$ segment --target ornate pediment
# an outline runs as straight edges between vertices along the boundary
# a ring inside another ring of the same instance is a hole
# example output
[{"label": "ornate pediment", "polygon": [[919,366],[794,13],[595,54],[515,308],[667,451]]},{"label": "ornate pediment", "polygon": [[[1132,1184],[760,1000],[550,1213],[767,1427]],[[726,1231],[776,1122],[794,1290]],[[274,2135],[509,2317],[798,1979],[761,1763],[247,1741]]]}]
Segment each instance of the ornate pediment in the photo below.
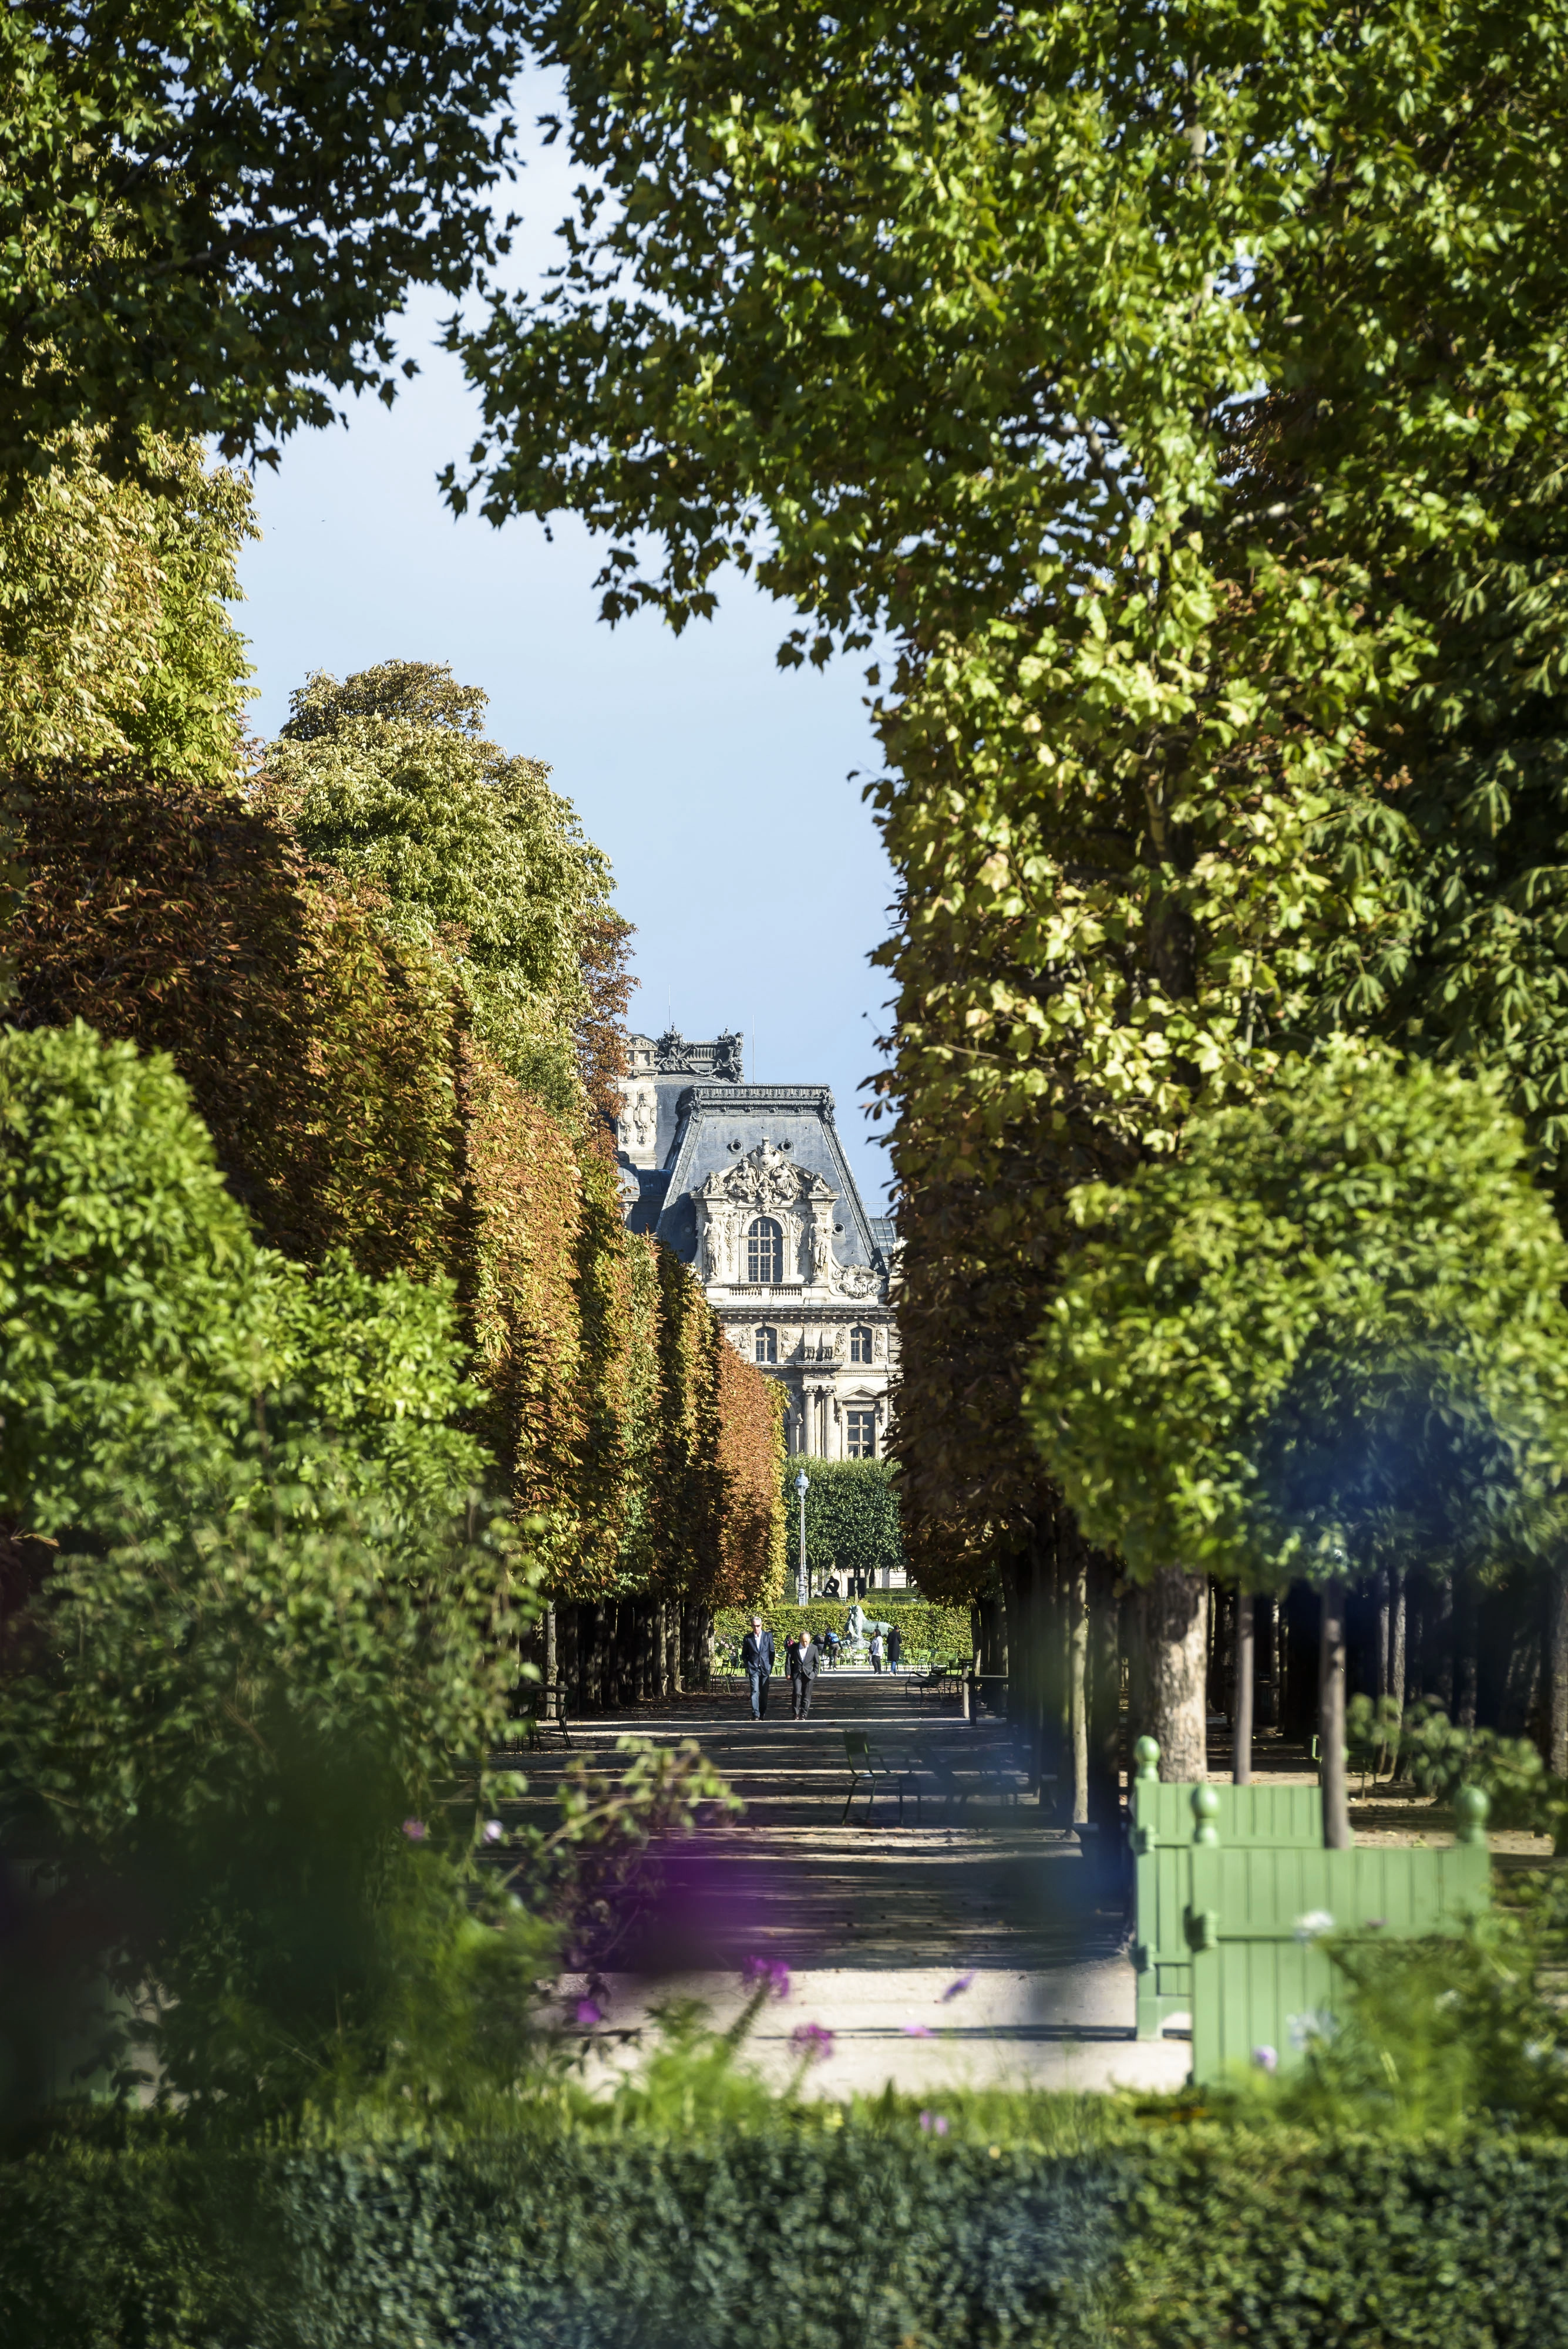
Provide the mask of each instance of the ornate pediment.
[{"label": "ornate pediment", "polygon": [[798,1165],[777,1145],[765,1140],[732,1164],[714,1170],[701,1186],[701,1195],[708,1200],[727,1200],[758,1208],[787,1206],[802,1200],[832,1201],[836,1195],[823,1177]]}]

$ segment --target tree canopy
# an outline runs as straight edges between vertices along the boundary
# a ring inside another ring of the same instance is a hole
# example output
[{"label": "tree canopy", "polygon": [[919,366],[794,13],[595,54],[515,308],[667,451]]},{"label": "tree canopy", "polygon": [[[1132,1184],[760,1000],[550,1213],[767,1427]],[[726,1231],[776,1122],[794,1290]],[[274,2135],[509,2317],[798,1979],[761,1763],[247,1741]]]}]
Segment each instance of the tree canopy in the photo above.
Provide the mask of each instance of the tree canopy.
[{"label": "tree canopy", "polygon": [[778,5],[640,8],[540,5],[536,38],[566,83],[566,132],[584,181],[555,285],[454,335],[485,401],[486,429],[451,492],[504,513],[572,509],[607,539],[602,607],[611,619],[650,603],[678,624],[711,609],[723,565],[737,564],[794,610],[786,660],[892,636],[878,719],[889,771],[873,791],[900,885],[892,1092],[910,1327],[929,1331],[973,1293],[994,1342],[909,1348],[900,1424],[917,1539],[983,1559],[1052,1510],[1019,1409],[1029,1326],[1056,1279],[1066,1189],[1173,1149],[1193,1106],[1251,1097],[1286,1055],[1344,1029],[1463,1066],[1496,1063],[1556,1180],[1568,993],[1562,950],[1565,271],[1541,162],[1568,138],[1568,24],[1508,0],[1418,0],[1373,17],[1337,0],[1132,12],[1099,0],[1023,14],[981,1],[825,17]]},{"label": "tree canopy", "polygon": [[1027,1405],[1037,1437],[1090,1539],[1118,1547],[1138,1577],[1179,1562],[1270,1588],[1301,1575],[1337,1580],[1380,1565],[1486,1568],[1551,1550],[1561,1538],[1568,1438],[1568,1252],[1549,1204],[1532,1182],[1522,1130],[1497,1077],[1470,1079],[1371,1048],[1341,1045],[1318,1059],[1287,1063],[1260,1102],[1191,1118],[1179,1159],[1146,1164],[1122,1185],[1078,1189],[1069,1206],[1089,1237],[1069,1259],[1047,1316]]},{"label": "tree canopy", "polygon": [[610,904],[610,874],[603,854],[586,842],[573,807],[549,788],[546,765],[505,753],[481,735],[486,696],[455,683],[444,666],[391,661],[341,682],[317,673],[291,697],[291,720],[267,755],[268,791],[306,854],[382,897],[398,932],[452,956],[471,999],[475,1032],[518,1082],[557,1112],[575,1117],[583,1108],[577,1038],[592,1009],[584,968],[607,926],[621,938],[629,934]]},{"label": "tree canopy", "polygon": [[898,1481],[892,1464],[885,1460],[837,1460],[793,1456],[783,1463],[783,1493],[786,1527],[785,1554],[792,1561],[798,1556],[798,1500],[793,1489],[795,1475],[804,1469],[811,1481],[805,1508],[806,1560],[813,1576],[877,1576],[904,1563],[900,1533]]},{"label": "tree canopy", "polygon": [[505,247],[491,202],[511,152],[510,87],[523,59],[514,0],[18,0],[0,16],[0,475],[48,470],[62,429],[102,425],[116,468],[140,463],[139,428],[213,435],[230,455],[334,416],[333,393],[370,389],[390,399],[400,372],[386,322],[413,283],[461,293],[482,261]]}]

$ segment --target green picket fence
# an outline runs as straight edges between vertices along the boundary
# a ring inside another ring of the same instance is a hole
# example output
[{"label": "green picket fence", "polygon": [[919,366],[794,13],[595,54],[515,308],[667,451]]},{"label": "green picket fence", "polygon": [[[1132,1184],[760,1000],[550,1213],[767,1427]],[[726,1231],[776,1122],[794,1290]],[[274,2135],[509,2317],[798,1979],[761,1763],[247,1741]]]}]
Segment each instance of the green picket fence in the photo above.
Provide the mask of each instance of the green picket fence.
[{"label": "green picket fence", "polygon": [[[1155,2039],[1170,2014],[1191,2012],[1193,1991],[1192,1953],[1188,1939],[1189,1862],[1194,1834],[1191,1784],[1162,1784],[1158,1777],[1159,1749],[1153,1738],[1137,1741],[1130,1803],[1136,1920],[1134,1961],[1137,1971],[1137,2035]],[[1208,1790],[1217,1800],[1216,1823],[1225,1847],[1262,1845],[1315,1848],[1321,1846],[1321,1796],[1318,1788],[1260,1785],[1218,1785]]]},{"label": "green picket fence", "polygon": [[1336,1977],[1325,1945],[1328,1936],[1407,1939],[1457,1930],[1490,1899],[1485,1795],[1464,1787],[1456,1798],[1459,1834],[1453,1847],[1370,1846],[1334,1851],[1321,1848],[1321,1798],[1317,1788],[1159,1784],[1158,1746],[1140,1740],[1131,1802],[1135,1879],[1137,2034],[1153,2038],[1174,2012],[1191,2013],[1194,2081],[1204,2085],[1249,2063],[1286,2069],[1302,2059],[1314,2036],[1330,2031]]},{"label": "green picket fence", "polygon": [[1337,1850],[1223,1846],[1210,1813],[1198,1810],[1199,1840],[1190,1846],[1188,1933],[1191,1946],[1193,2077],[1199,2085],[1215,2083],[1238,2067],[1255,2063],[1283,2070],[1301,2060],[1314,2037],[1332,2033],[1337,1978],[1325,1945],[1325,1938],[1412,1939],[1456,1931],[1490,1901],[1490,1858],[1484,1829],[1488,1798],[1474,1788],[1459,1790],[1459,1837],[1452,1847],[1373,1846]]}]

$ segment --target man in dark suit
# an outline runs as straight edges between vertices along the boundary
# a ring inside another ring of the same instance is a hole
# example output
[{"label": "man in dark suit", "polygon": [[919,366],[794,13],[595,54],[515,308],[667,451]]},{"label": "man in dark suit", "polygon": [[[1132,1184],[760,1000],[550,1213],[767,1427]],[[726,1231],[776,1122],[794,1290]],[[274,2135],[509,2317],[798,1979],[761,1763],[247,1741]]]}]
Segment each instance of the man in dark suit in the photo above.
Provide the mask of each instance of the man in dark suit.
[{"label": "man in dark suit", "polygon": [[808,1628],[788,1647],[786,1661],[791,1683],[792,1718],[808,1719],[815,1679],[820,1665],[821,1654]]},{"label": "man in dark suit", "polygon": [[753,1615],[750,1630],[744,1636],[742,1646],[742,1661],[748,1677],[753,1718],[760,1720],[765,1717],[769,1682],[774,1661],[774,1645],[771,1632],[764,1630],[760,1615]]}]

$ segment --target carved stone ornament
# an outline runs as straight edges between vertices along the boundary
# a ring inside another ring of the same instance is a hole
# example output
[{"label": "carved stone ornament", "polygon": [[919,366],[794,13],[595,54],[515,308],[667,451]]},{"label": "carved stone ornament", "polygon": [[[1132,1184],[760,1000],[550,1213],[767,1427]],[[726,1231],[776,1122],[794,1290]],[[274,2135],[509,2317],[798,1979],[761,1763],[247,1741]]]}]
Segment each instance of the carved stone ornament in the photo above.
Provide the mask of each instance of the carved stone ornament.
[{"label": "carved stone ornament", "polygon": [[775,1143],[764,1141],[732,1165],[715,1170],[701,1188],[705,1197],[722,1197],[758,1208],[783,1206],[802,1198],[832,1200],[836,1196],[823,1179],[796,1165]]},{"label": "carved stone ornament", "polygon": [[618,1202],[623,1221],[628,1218],[638,1205],[641,1195],[641,1187],[637,1175],[630,1168],[622,1167],[618,1170],[617,1182]]},{"label": "carved stone ornament", "polygon": [[720,1035],[715,1040],[711,1073],[713,1078],[739,1082],[742,1077],[742,1038],[740,1032],[727,1032]]},{"label": "carved stone ornament", "polygon": [[655,1067],[659,1074],[696,1074],[697,1071],[685,1040],[680,1031],[671,1027],[662,1033],[655,1043]]},{"label": "carved stone ornament", "polygon": [[843,1295],[853,1299],[867,1299],[878,1294],[881,1285],[877,1274],[868,1268],[855,1264],[837,1268],[836,1286]]}]

